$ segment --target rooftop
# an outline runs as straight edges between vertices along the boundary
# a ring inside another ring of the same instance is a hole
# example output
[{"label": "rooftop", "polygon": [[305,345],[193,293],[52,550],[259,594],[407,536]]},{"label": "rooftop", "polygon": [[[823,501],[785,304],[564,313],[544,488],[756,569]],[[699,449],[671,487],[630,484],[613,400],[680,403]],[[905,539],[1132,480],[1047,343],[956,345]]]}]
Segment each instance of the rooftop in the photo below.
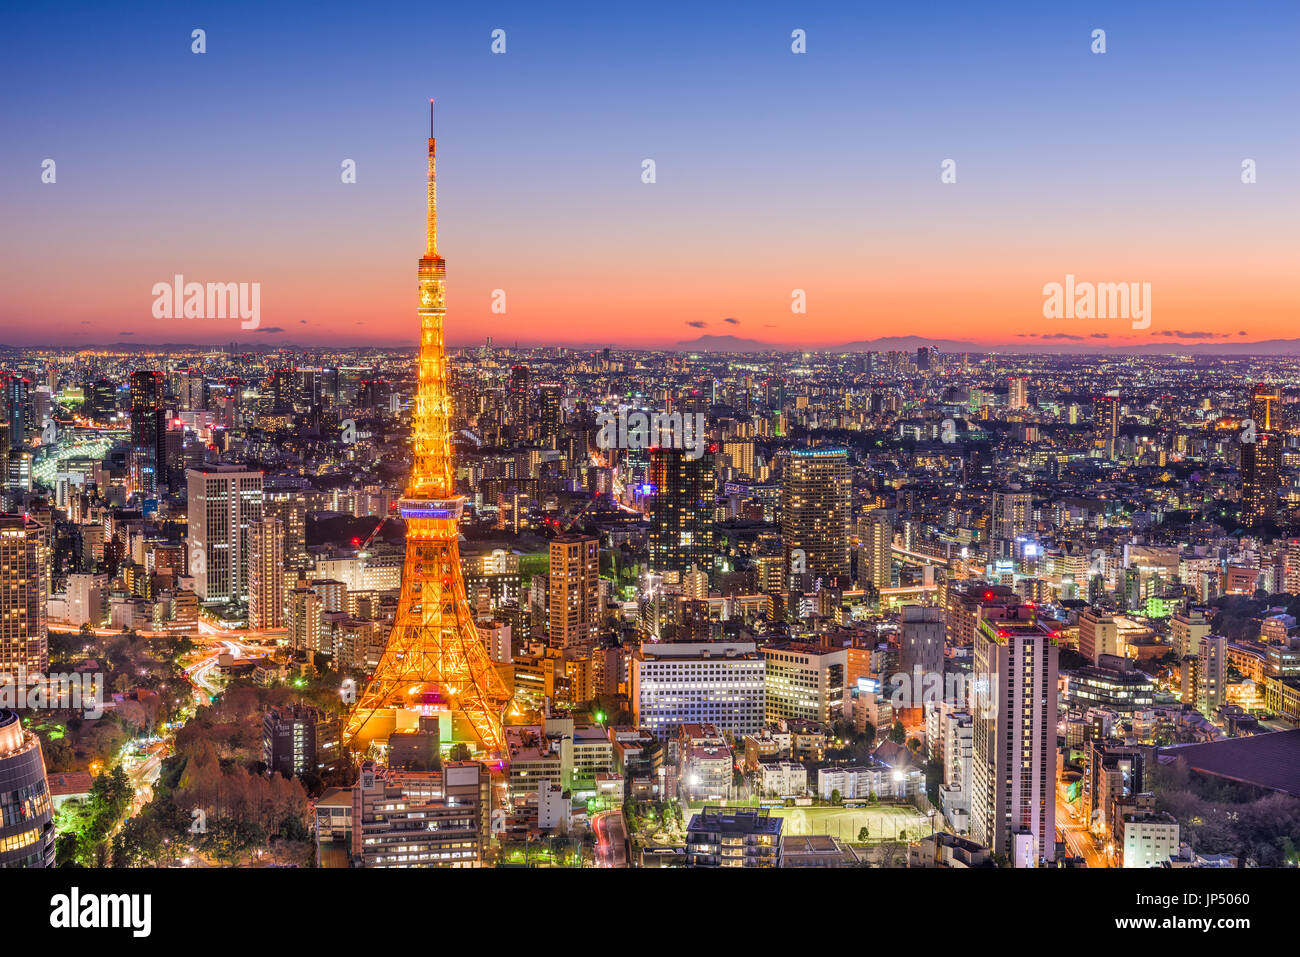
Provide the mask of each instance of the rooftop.
[{"label": "rooftop", "polygon": [[780,817],[772,817],[767,808],[704,807],[693,815],[688,826],[688,831],[718,830],[724,833],[767,834],[776,836],[780,834],[783,821]]},{"label": "rooftop", "polygon": [[1185,762],[1189,768],[1202,773],[1300,797],[1300,729],[1267,733],[1201,744],[1162,749],[1159,754],[1163,758],[1172,758]]}]

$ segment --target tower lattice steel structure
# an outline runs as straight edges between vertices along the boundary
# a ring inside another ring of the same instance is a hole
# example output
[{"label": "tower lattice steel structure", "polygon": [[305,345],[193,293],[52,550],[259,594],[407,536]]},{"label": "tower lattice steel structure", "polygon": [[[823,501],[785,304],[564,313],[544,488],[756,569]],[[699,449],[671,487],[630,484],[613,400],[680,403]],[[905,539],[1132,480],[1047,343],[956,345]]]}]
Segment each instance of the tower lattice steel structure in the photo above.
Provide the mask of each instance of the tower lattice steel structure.
[{"label": "tower lattice steel structure", "polygon": [[504,752],[502,713],[511,697],[477,633],[464,587],[458,547],[458,522],[465,498],[455,495],[450,447],[450,399],[447,382],[443,332],[445,309],[445,261],[437,252],[435,153],[431,99],[428,148],[427,247],[418,267],[421,336],[418,363],[418,385],[413,414],[413,461],[410,482],[398,507],[408,529],[399,603],[394,625],[375,673],[351,713],[344,732],[345,745],[357,750],[389,735],[399,723],[399,712],[451,711],[454,725],[467,726],[487,751]]}]

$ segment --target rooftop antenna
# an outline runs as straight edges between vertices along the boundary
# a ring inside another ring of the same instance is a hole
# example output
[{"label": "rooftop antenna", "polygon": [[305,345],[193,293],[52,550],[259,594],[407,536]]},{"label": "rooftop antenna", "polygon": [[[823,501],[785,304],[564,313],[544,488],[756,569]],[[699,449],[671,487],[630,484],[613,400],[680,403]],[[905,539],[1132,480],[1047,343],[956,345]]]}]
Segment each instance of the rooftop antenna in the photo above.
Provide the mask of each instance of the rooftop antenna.
[{"label": "rooftop antenna", "polygon": [[430,139],[432,139],[434,135],[433,130],[434,122],[434,98],[430,98],[429,102],[430,106]]}]

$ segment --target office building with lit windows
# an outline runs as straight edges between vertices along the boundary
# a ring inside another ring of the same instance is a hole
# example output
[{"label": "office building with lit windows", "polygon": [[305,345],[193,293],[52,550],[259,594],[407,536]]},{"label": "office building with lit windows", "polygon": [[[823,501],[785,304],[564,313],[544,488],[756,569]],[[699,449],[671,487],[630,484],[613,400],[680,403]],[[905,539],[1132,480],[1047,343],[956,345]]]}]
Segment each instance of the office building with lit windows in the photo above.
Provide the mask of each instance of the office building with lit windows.
[{"label": "office building with lit windows", "polygon": [[761,728],[764,720],[765,663],[752,642],[701,642],[657,643],[643,642],[629,660],[630,696],[636,725],[653,733],[658,740],[665,741],[676,734],[680,725],[689,723],[712,724],[722,733],[729,732],[736,738],[755,733]]},{"label": "office building with lit windows", "polygon": [[847,696],[846,690],[870,672],[870,650],[855,648],[832,648],[801,642],[779,642],[762,646],[761,650],[765,663],[765,721],[772,723],[785,719],[801,719],[830,724],[844,718]]},{"label": "office building with lit windows", "polygon": [[284,626],[285,587],[284,564],[285,531],[283,523],[275,517],[266,517],[252,525],[249,555],[249,627],[254,630],[277,629]]},{"label": "office building with lit windows", "polygon": [[1242,522],[1250,528],[1268,522],[1276,522],[1278,518],[1279,493],[1282,458],[1282,439],[1279,433],[1256,430],[1253,442],[1242,442],[1241,449],[1242,502]]},{"label": "office building with lit windows", "polygon": [[138,370],[130,375],[130,415],[133,470],[137,488],[146,496],[153,496],[166,489],[166,419],[164,407],[164,375],[161,371]]},{"label": "office building with lit windows", "polygon": [[47,549],[44,526],[28,517],[19,515],[0,515],[0,679],[10,675],[16,682],[27,676],[45,675],[48,663],[47,601],[46,579]]},{"label": "office building with lit windows", "polygon": [[698,458],[692,459],[686,449],[652,448],[648,476],[652,496],[650,501],[649,564],[653,572],[673,571],[684,572],[695,566],[712,575],[714,561],[716,485],[713,450],[707,450]]},{"label": "office building with lit windows", "polygon": [[338,719],[324,710],[304,705],[289,705],[270,709],[263,717],[263,759],[271,773],[281,772],[286,778],[310,773],[318,775],[335,767],[340,756]]},{"label": "office building with lit windows", "polygon": [[555,648],[563,648],[597,639],[599,632],[599,580],[598,537],[573,534],[561,536],[551,541],[548,583],[548,643]]},{"label": "office building with lit windows", "polygon": [[0,868],[49,867],[54,866],[55,840],[51,800],[40,742],[36,735],[24,729],[16,711],[0,709]]},{"label": "office building with lit windows", "polygon": [[783,818],[771,815],[767,808],[704,807],[693,815],[688,825],[686,846],[688,867],[716,867],[771,868],[780,866],[781,835]]},{"label": "office building with lit windows", "polygon": [[235,465],[206,465],[187,470],[188,495],[189,571],[195,580],[195,592],[204,603],[241,602],[247,600],[249,581],[249,562],[253,529],[262,519],[263,473]]},{"label": "office building with lit windows", "polygon": [[975,634],[972,675],[975,702],[972,768],[971,837],[1024,867],[1055,859],[1055,793],[1057,754],[1057,709],[1059,650],[1049,631],[1039,625],[1028,608],[1008,609],[1007,619],[979,621]]},{"label": "office building with lit windows", "polygon": [[444,762],[441,771],[410,771],[386,768],[369,761],[362,763],[358,784],[352,788],[352,865],[364,867],[480,867],[487,838],[491,779],[485,766],[477,762]]},{"label": "office building with lit windows", "polygon": [[820,579],[826,586],[838,583],[843,587],[849,583],[850,557],[849,531],[852,485],[848,451],[843,448],[793,449],[786,464],[782,487],[781,518],[782,540],[788,568],[794,575],[805,571],[814,580]]},{"label": "office building with lit windows", "polygon": [[892,552],[893,540],[893,527],[887,513],[878,509],[874,509],[857,520],[855,540],[857,547],[857,581],[862,586],[870,585],[879,590],[891,587],[893,576]]},{"label": "office building with lit windows", "polygon": [[1119,417],[1119,399],[1114,396],[1099,396],[1094,399],[1094,448],[1100,450],[1103,458],[1111,459],[1115,458],[1118,439]]}]

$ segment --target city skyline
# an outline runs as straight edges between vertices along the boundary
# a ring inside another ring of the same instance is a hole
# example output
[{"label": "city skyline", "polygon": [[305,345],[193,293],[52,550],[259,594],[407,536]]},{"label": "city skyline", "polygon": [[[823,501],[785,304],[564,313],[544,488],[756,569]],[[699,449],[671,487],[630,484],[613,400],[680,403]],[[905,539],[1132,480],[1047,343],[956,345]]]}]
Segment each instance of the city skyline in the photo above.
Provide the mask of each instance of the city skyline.
[{"label": "city skyline", "polygon": [[[484,879],[558,891],[565,874],[600,868],[609,934],[582,918],[550,925],[619,947],[639,870],[767,870],[763,891],[793,889],[782,871],[837,885],[811,913],[833,931],[907,947],[941,939],[911,917],[942,906],[972,939],[1094,940],[1098,929],[1246,930],[1286,922],[1284,872],[1300,868],[1300,362],[1292,205],[1297,132],[1275,121],[1291,99],[1287,12],[1042,11],[1020,0],[997,10],[698,9],[420,8],[270,10],[240,0],[222,10],[186,11],[22,11],[1,120],[40,160],[37,186],[29,163],[0,153],[0,196],[17,214],[0,250],[0,872],[21,867],[10,924],[113,931],[175,939],[212,919],[245,936],[344,946],[336,928],[383,940],[405,917],[344,910],[302,928],[285,908],[363,883],[391,902],[382,870],[439,869],[453,900],[503,911]],[[693,935],[717,923],[714,904],[639,908],[646,931]],[[226,868],[244,872],[261,910],[205,892]],[[102,92],[70,140],[66,112],[89,77]],[[953,904],[950,870],[989,872]],[[411,174],[428,93],[423,191]],[[418,203],[426,215],[415,277],[409,276]],[[725,879],[738,893],[732,916],[767,898]],[[1062,870],[1108,870],[1084,890]]]},{"label": "city skyline", "polygon": [[[411,113],[432,92],[446,137],[444,239],[459,268],[447,299],[459,346],[482,342],[674,348],[701,335],[732,335],[786,349],[829,348],[899,332],[988,346],[1075,350],[1133,345],[1238,347],[1289,336],[1300,301],[1293,279],[1296,133],[1280,120],[1297,106],[1284,83],[1288,9],[1255,19],[1197,4],[1198,17],[1177,21],[1111,4],[1082,14],[1042,13],[1026,3],[993,24],[950,6],[921,22],[901,13],[863,14],[834,9],[806,16],[759,7],[744,21],[682,8],[549,24],[521,5],[486,16],[448,12],[427,35],[428,13],[394,9],[347,31],[353,59],[329,60],[343,41],[337,19],[305,21],[238,5],[218,15],[117,16],[87,34],[20,12],[13,35],[25,40],[7,68],[29,94],[7,100],[1,115],[17,147],[0,156],[0,194],[25,228],[1,248],[0,344],[235,342],[257,345],[410,345],[403,309],[409,287],[397,265],[419,228],[404,202],[421,171],[410,161]],[[256,331],[221,319],[154,319],[150,289],[178,274],[199,282],[260,283],[263,313]],[[1044,285],[1065,280],[1151,284],[1152,325],[1136,330],[1128,319],[1044,319]],[[78,284],[54,278],[68,258],[82,266]],[[87,91],[101,70],[115,81],[88,99]],[[206,53],[191,53],[193,28],[205,29]],[[1090,51],[1096,28],[1106,29],[1106,53]],[[792,31],[805,31],[807,53],[792,53]],[[791,313],[792,291],[804,291],[807,313]],[[1241,182],[1246,158],[1258,165],[1257,182]],[[41,182],[44,159],[56,161],[57,180]],[[656,182],[642,182],[643,159],[655,160]],[[345,160],[355,161],[356,183],[340,181]],[[945,161],[956,161],[956,183],[941,182]],[[492,53],[495,29],[505,30],[505,53]],[[47,56],[61,56],[65,69],[45,72]],[[585,81],[594,70],[609,78],[599,90]],[[382,58],[364,43],[383,34]]]}]

